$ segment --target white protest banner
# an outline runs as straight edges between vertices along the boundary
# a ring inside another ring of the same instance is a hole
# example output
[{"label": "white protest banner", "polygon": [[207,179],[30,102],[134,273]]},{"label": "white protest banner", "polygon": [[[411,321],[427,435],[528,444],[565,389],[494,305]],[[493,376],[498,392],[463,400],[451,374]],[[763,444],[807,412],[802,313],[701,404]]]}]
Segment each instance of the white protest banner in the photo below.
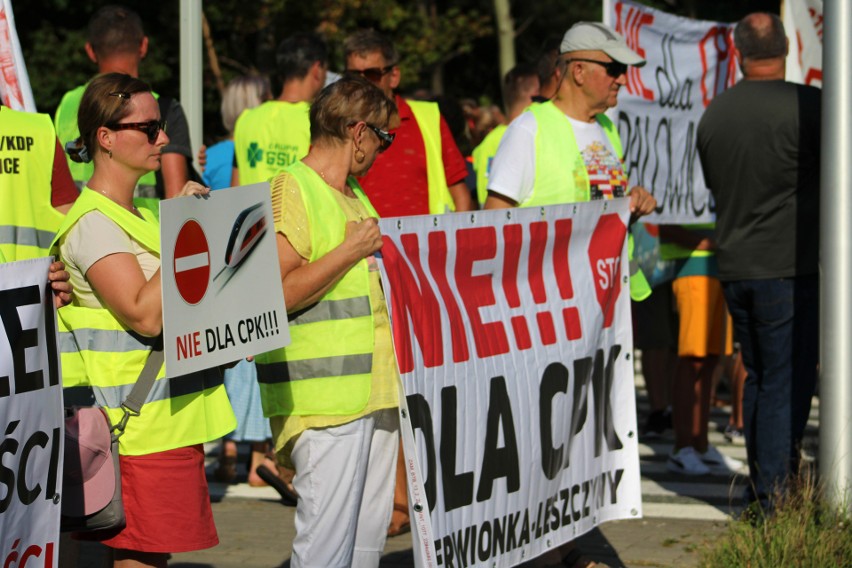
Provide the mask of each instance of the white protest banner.
[{"label": "white protest banner", "polygon": [[620,91],[614,116],[624,148],[624,159],[631,186],[638,185],[647,188],[658,201],[658,211],[644,219],[649,223],[705,223],[715,220],[714,204],[705,184],[696,148],[696,130],[702,113],[715,95],[734,84],[738,72],[733,50],[730,24],[694,20],[676,16],[625,0],[615,0],[604,20],[625,37],[628,45],[648,61],[643,68],[630,67],[626,87]]},{"label": "white protest banner", "polygon": [[0,543],[0,557],[6,566],[57,566],[64,435],[63,405],[55,314],[51,292],[47,285],[50,258],[0,264],[0,412]]},{"label": "white protest banner", "polygon": [[167,376],[172,377],[230,362],[288,345],[290,338],[278,264],[269,183],[262,183],[211,192],[208,198],[188,197],[160,202],[162,284],[164,316],[164,345]]},{"label": "white protest banner", "polygon": [[408,425],[414,429],[417,447],[406,449],[418,566],[513,566],[573,539],[607,520],[641,517],[641,502],[626,247],[627,199],[544,207],[380,220],[384,241],[381,251],[382,278],[392,322],[394,345],[407,402],[401,413],[404,436]]},{"label": "white protest banner", "polygon": [[0,98],[5,106],[17,110],[35,112],[36,108],[23,55],[15,26],[14,17],[10,0],[0,0]]},{"label": "white protest banner", "polygon": [[789,51],[787,59],[787,80],[807,85],[822,87],[822,48],[823,26],[823,0],[783,0],[782,5],[782,17],[785,29],[789,42]]}]

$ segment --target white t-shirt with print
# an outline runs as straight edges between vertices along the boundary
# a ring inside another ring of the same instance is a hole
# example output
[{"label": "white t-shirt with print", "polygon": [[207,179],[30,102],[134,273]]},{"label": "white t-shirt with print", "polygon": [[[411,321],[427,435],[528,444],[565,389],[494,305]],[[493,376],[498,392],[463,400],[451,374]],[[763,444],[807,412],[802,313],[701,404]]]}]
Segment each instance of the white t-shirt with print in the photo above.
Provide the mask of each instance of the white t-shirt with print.
[{"label": "white t-shirt with print", "polygon": [[[530,197],[535,181],[535,142],[537,122],[532,112],[526,111],[509,125],[493,160],[487,188],[520,204]],[[591,199],[610,199],[627,195],[627,174],[603,128],[598,122],[583,122],[565,116],[572,127],[581,158],[589,175]],[[565,177],[573,177],[571,166],[566,168]]]}]

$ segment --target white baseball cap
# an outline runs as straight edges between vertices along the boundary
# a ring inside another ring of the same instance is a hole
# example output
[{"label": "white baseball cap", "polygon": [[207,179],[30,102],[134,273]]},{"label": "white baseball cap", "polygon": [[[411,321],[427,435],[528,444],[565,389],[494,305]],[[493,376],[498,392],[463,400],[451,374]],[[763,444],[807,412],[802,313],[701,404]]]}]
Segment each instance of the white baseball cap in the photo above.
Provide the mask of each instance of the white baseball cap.
[{"label": "white baseball cap", "polygon": [[564,35],[560,47],[560,54],[577,51],[602,51],[617,62],[638,67],[645,65],[646,61],[628,46],[623,36],[600,23],[592,22],[577,22]]}]

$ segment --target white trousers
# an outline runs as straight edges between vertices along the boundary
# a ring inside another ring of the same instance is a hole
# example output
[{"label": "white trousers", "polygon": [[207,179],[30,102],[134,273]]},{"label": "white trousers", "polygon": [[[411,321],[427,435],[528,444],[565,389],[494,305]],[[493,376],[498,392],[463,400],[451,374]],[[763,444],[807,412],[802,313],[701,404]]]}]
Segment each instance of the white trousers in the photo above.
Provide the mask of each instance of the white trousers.
[{"label": "white trousers", "polygon": [[393,408],[374,412],[358,420],[336,427],[306,430],[299,437],[291,454],[296,472],[293,482],[299,496],[295,521],[296,532],[291,559],[291,568],[374,568],[379,565],[392,512],[399,429],[398,409]]}]

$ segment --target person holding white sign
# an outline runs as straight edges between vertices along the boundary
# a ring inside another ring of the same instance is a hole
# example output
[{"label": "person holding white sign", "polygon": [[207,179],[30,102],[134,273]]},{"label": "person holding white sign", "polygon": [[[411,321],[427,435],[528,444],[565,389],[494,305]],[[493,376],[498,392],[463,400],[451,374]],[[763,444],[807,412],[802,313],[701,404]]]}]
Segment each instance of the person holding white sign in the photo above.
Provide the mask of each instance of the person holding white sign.
[{"label": "person holding white sign", "polygon": [[[642,67],[646,61],[628,47],[623,37],[603,24],[592,22],[579,22],[566,32],[562,40],[556,71],[558,83],[555,99],[534,105],[511,123],[502,140],[493,161],[485,209],[539,206],[629,196],[632,219],[654,212],[656,200],[646,189],[638,186],[627,188],[628,177],[623,163],[622,146],[616,127],[603,112],[616,105],[618,92],[626,83],[628,66]],[[640,272],[630,279],[631,295],[636,300],[644,299],[650,291]]]},{"label": "person holding white sign", "polygon": [[[603,112],[616,105],[618,92],[626,83],[628,66],[641,67],[647,62],[629,47],[623,37],[603,24],[592,22],[578,22],[564,34],[556,64],[557,89],[552,100],[532,106],[509,125],[494,158],[491,171],[485,208],[533,207],[597,199],[610,199],[629,196],[632,220],[655,211],[656,199],[645,189],[638,186],[627,188],[628,176],[623,164],[622,146],[616,127]],[[537,558],[540,566],[558,565],[584,567],[594,565],[570,543]],[[649,296],[650,287],[639,269],[630,279],[630,292],[635,301]]]},{"label": "person holding white sign", "polygon": [[[92,80],[82,97],[78,119],[81,134],[71,158],[94,161],[94,173],[57,233],[52,250],[65,262],[75,290],[73,303],[58,311],[60,329],[67,329],[62,342],[64,386],[90,386],[99,405],[105,408],[113,425],[128,417],[121,405],[136,382],[152,350],[161,346],[162,314],[159,223],[150,211],[133,206],[133,191],[141,176],[160,167],[163,148],[168,142],[156,102],[147,83],[125,74],[109,73]],[[131,416],[119,441],[122,490],[127,526],[114,532],[97,536],[113,549],[114,566],[166,566],[169,553],[209,548],[218,544],[205,476],[203,443],[220,438],[236,426],[218,368],[165,380],[162,366],[140,414]],[[185,185],[180,195],[206,194],[210,190],[192,182]]]},{"label": "person holding white sign", "polygon": [[307,156],[274,178],[271,187],[282,283],[290,320],[291,346],[256,357],[264,411],[270,418],[276,451],[284,464],[295,468],[294,486],[299,495],[291,566],[378,567],[391,515],[398,441],[398,373],[392,345],[389,319],[374,254],[383,246],[375,211],[354,176],[363,175],[395,138],[387,132],[399,122],[396,104],[377,87],[358,76],[346,76],[322,90],[311,107],[311,149]]}]

